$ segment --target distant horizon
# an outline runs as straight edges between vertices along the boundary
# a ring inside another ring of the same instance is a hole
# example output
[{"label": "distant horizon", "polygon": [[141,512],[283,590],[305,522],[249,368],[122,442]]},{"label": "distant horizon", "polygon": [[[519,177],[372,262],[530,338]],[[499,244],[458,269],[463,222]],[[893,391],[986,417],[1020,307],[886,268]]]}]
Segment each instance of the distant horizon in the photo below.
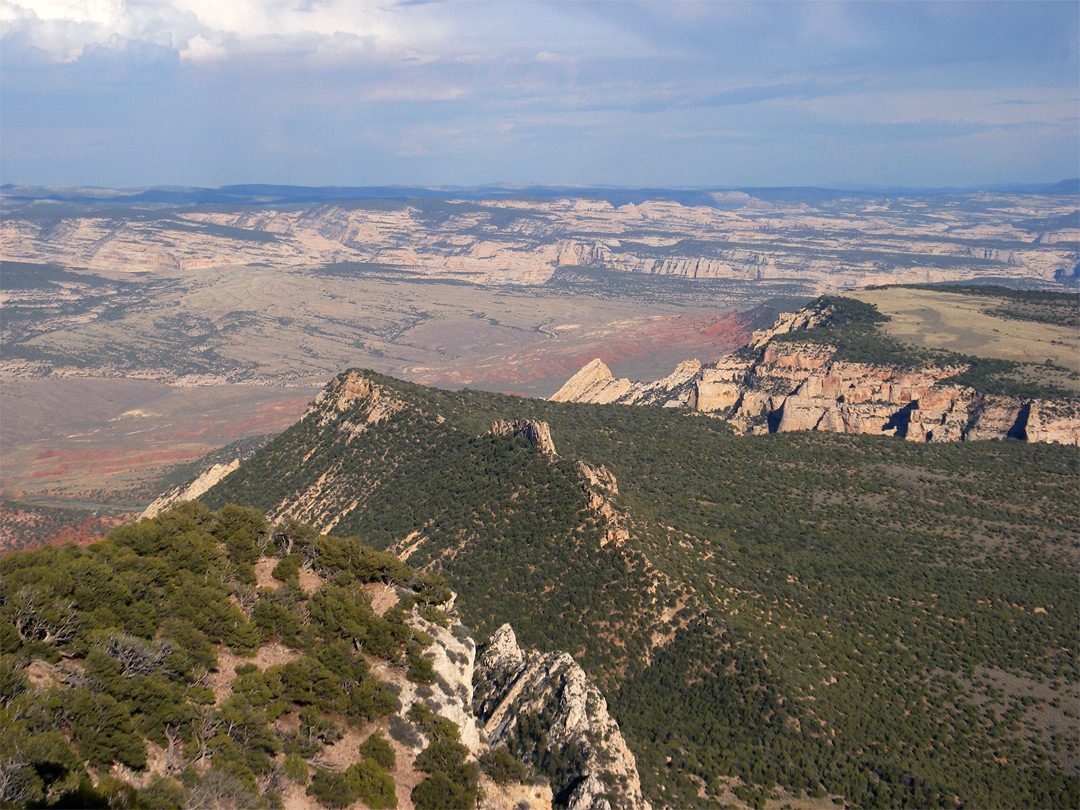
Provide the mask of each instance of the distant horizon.
[{"label": "distant horizon", "polygon": [[[865,193],[907,191],[929,193],[957,193],[1019,189],[1039,191],[1077,183],[1076,193],[1080,193],[1080,177],[1066,177],[1057,179],[931,186],[908,184],[888,184],[882,185],[851,183],[787,184],[705,184],[701,185],[669,184],[577,184],[503,181],[471,184],[437,183],[433,184],[405,183],[340,184],[253,182],[207,184],[172,183],[151,183],[134,185],[63,183],[53,184],[13,181],[0,183],[0,192],[21,189],[51,191],[89,190],[107,192],[182,191],[279,190],[364,192],[417,190],[441,192],[480,192],[488,190],[509,192],[550,191],[580,191],[649,192],[678,191],[711,193],[763,191],[808,190]],[[1070,190],[1058,193],[1075,193]]]}]

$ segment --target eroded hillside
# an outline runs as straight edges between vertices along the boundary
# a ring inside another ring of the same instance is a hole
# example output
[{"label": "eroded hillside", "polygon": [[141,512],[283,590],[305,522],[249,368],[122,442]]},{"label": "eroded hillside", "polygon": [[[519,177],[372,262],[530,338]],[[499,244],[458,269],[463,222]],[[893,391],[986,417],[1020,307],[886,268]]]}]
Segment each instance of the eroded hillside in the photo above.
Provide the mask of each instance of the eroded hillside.
[{"label": "eroded hillside", "polygon": [[833,192],[815,195],[799,189],[761,195],[733,192],[696,194],[696,205],[673,201],[684,194],[657,192],[654,198],[615,204],[588,192],[551,199],[524,196],[493,199],[364,199],[303,204],[166,207],[58,203],[10,187],[1,232],[5,259],[57,263],[113,273],[193,271],[212,267],[264,264],[275,267],[355,262],[483,283],[540,284],[560,267],[588,267],[637,273],[746,281],[785,279],[810,283],[820,291],[878,283],[943,281],[991,276],[1050,281],[1074,278],[1080,234],[1075,197],[1040,194],[894,195]]},{"label": "eroded hillside", "polygon": [[797,432],[737,437],[719,420],[672,408],[616,408],[427,389],[368,373],[341,374],[303,419],[203,496],[212,505],[233,500],[308,519],[395,551],[421,570],[438,571],[463,595],[462,612],[483,636],[510,620],[522,641],[543,651],[571,651],[605,694],[637,761],[644,796],[656,807],[747,805],[767,800],[813,802],[831,796],[855,806],[1071,806],[1080,765],[1080,747],[1071,707],[1080,697],[1075,650],[1080,599],[1075,579],[1078,472],[1074,448],[1012,441],[921,445],[892,438]]}]

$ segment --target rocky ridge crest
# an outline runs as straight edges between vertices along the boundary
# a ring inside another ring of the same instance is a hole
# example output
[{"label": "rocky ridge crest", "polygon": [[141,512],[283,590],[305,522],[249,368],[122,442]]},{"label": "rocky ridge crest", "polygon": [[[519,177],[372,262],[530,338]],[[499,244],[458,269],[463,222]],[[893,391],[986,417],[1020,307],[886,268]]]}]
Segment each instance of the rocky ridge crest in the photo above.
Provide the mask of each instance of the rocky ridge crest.
[{"label": "rocky ridge crest", "polygon": [[695,380],[702,370],[702,364],[697,359],[681,362],[672,374],[652,382],[638,382],[623,378],[615,378],[607,365],[597,358],[587,364],[567,381],[550,399],[559,402],[587,402],[601,404],[658,404],[667,407],[681,407],[687,404]]},{"label": "rocky ridge crest", "polygon": [[196,477],[193,481],[185,485],[179,485],[171,489],[157,498],[140,514],[139,518],[151,518],[178,502],[196,499],[233,471],[239,468],[241,459],[236,458],[227,463],[216,463]]},{"label": "rocky ridge crest", "polygon": [[340,413],[359,403],[365,407],[364,420],[348,424],[348,429],[355,434],[362,432],[369,424],[378,424],[404,408],[405,404],[387,393],[383,388],[361,373],[355,370],[351,370],[336,378],[319,393],[303,418],[308,418],[315,414],[323,425],[327,424],[335,411]]},{"label": "rocky ridge crest", "polygon": [[582,488],[586,495],[589,509],[604,519],[606,527],[602,545],[613,543],[618,547],[631,537],[627,526],[628,520],[624,513],[616,506],[613,500],[619,493],[617,481],[614,475],[605,465],[593,466],[579,460],[575,465],[583,480]]}]

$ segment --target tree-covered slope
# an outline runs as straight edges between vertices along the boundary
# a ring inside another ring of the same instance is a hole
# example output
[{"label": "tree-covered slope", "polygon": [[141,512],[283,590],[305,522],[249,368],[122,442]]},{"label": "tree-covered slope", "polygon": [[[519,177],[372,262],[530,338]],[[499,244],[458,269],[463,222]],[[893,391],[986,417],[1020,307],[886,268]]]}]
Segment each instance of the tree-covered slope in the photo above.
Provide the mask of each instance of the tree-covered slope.
[{"label": "tree-covered slope", "polygon": [[451,394],[382,377],[346,374],[330,385],[321,401],[298,423],[203,496],[209,505],[235,501],[253,504],[271,514],[296,516],[339,534],[356,534],[379,549],[407,550],[409,563],[422,568],[433,565],[454,576],[455,588],[468,599],[479,597],[469,616],[489,632],[513,615],[512,623],[523,643],[568,651],[610,688],[619,674],[645,657],[648,640],[664,609],[675,604],[676,595],[634,549],[603,543],[606,521],[588,507],[586,480],[572,458],[544,455],[524,437],[489,433],[495,418],[515,415],[506,406],[520,400],[495,395]]},{"label": "tree-covered slope", "polygon": [[[655,805],[678,807],[760,802],[779,785],[791,802],[829,793],[857,806],[1071,807],[1077,803],[1080,595],[1075,574],[1080,540],[1075,449],[1010,441],[918,446],[891,438],[799,433],[739,438],[714,419],[660,408],[577,405],[427,389],[366,373],[340,376],[307,416],[205,496],[211,507],[233,501],[312,520],[380,547],[410,552],[409,563],[440,570],[463,596],[465,615],[485,633],[510,620],[528,644],[571,650],[605,689],[638,762],[644,787]],[[609,501],[630,535],[612,542],[579,462],[613,472],[619,486]],[[549,424],[559,456],[548,456],[521,437],[488,435],[495,419],[541,419]]]},{"label": "tree-covered slope", "polygon": [[194,808],[345,807],[361,799],[368,808],[396,808],[400,783],[394,761],[407,754],[414,802],[426,806],[431,795],[451,795],[458,807],[475,803],[478,772],[453,723],[415,703],[406,715],[399,697],[406,680],[429,685],[438,678],[425,651],[433,640],[409,618],[414,608],[441,627],[450,625],[442,606],[451,596],[444,584],[352,539],[328,537],[296,522],[271,529],[258,511],[229,505],[215,512],[189,502],[154,518],[117,529],[104,541],[85,547],[68,545],[6,555],[0,561],[0,806]]}]

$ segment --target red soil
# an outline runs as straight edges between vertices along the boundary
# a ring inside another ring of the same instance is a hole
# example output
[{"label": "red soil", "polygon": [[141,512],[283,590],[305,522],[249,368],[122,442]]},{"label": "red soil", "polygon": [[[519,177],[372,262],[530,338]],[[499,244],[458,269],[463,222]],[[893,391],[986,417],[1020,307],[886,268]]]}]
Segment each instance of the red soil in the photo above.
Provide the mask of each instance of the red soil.
[{"label": "red soil", "polygon": [[599,358],[610,366],[634,360],[670,359],[672,371],[677,362],[695,357],[707,363],[745,344],[751,335],[750,319],[744,314],[733,313],[724,315],[651,317],[619,329],[617,339],[598,334],[583,342],[560,345],[560,338],[516,355],[470,369],[454,370],[422,376],[419,381],[439,385],[478,385],[497,386],[505,384],[535,383],[550,380],[565,381],[593,358]]},{"label": "red soil", "polygon": [[62,545],[70,541],[82,545],[102,539],[113,528],[131,519],[132,515],[111,515],[79,514],[70,510],[43,508],[0,501],[0,554],[48,545]]}]

